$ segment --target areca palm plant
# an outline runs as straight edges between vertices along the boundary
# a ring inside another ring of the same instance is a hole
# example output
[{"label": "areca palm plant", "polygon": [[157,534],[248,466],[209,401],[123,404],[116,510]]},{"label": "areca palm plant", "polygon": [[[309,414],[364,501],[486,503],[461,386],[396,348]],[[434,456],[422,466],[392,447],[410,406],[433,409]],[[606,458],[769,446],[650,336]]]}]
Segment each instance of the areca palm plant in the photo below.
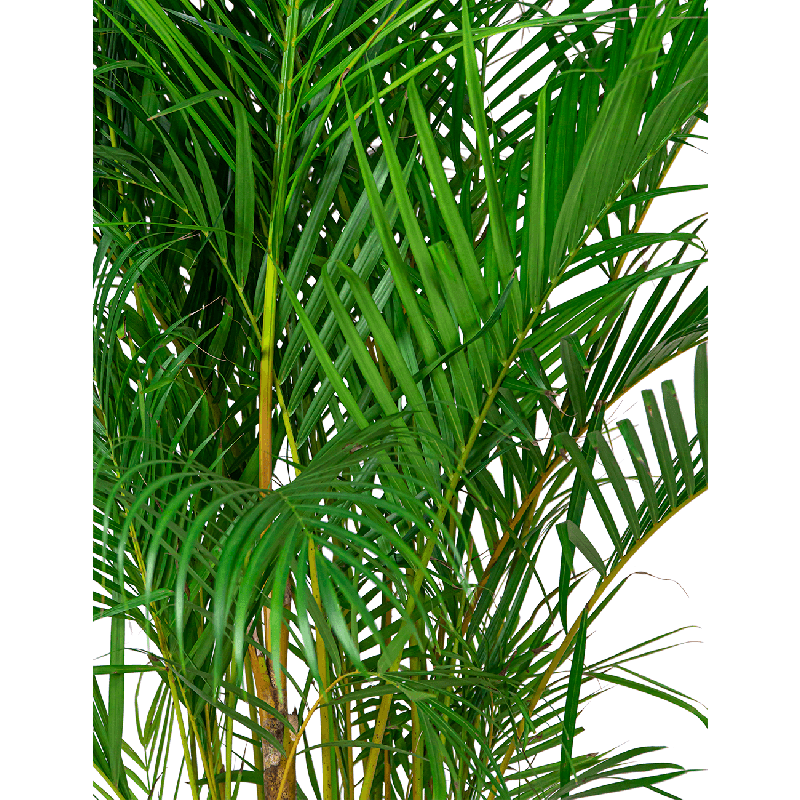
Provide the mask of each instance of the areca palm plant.
[{"label": "areca palm plant", "polygon": [[[673,798],[660,784],[687,771],[653,757],[654,746],[581,754],[579,715],[597,680],[660,697],[706,721],[695,701],[622,665],[664,645],[656,639],[598,663],[586,659],[587,635],[618,591],[626,563],[707,487],[706,292],[692,283],[706,257],[698,217],[664,233],[641,230],[648,211],[661,196],[703,187],[665,185],[665,176],[707,108],[706,13],[702,0],[594,3],[421,0],[95,0],[94,508],[95,617],[110,628],[109,653],[94,669],[94,753],[97,797],[279,798],[457,800],[583,797],[644,787]],[[696,347],[694,396],[679,403],[672,381],[643,395],[647,427],[610,417],[608,410],[654,370]],[[552,571],[542,552],[561,553]]]}]

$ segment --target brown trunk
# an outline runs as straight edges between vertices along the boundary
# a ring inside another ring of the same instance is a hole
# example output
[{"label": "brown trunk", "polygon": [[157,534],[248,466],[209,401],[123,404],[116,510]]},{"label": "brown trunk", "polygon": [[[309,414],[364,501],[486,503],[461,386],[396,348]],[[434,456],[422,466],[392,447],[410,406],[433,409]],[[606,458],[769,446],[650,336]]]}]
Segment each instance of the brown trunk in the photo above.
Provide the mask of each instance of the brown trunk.
[{"label": "brown trunk", "polygon": [[[258,708],[259,724],[270,732],[277,740],[282,742],[285,753],[290,750],[298,724],[296,714],[287,714],[287,684],[285,675],[281,675],[283,695],[283,700],[279,699],[277,685],[271,663],[264,653],[251,646],[250,655],[255,681],[256,695],[264,702],[289,719],[294,730],[287,729],[281,721],[262,709]],[[295,764],[291,763],[287,780],[280,798],[278,792],[287,761],[269,741],[262,739],[263,775],[264,800],[296,800]],[[280,662],[285,664],[288,645],[288,631],[284,625],[282,629]],[[254,638],[263,648],[264,646],[258,624],[254,628]],[[264,631],[269,632],[269,610],[264,607]],[[291,601],[291,593],[288,584],[284,597],[284,603],[287,608]]]}]

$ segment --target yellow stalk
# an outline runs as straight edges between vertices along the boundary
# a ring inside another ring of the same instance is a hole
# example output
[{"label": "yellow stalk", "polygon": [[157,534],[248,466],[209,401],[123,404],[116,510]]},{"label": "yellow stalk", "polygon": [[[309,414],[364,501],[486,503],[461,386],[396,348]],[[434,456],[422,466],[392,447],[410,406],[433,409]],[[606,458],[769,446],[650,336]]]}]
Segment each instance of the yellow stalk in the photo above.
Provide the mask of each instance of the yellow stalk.
[{"label": "yellow stalk", "polygon": [[[210,719],[209,705],[205,704],[203,710],[206,733],[206,740],[210,749],[210,760],[212,767],[212,774],[208,776],[210,783],[212,779],[212,775],[216,776],[220,770],[218,768],[218,762],[221,766],[221,757],[220,759],[218,736],[216,736],[216,730],[212,730]],[[219,782],[215,781],[218,794],[220,791]]]},{"label": "yellow stalk", "polygon": [[[254,695],[256,694],[254,683],[253,668],[251,658],[251,653],[252,647],[246,652],[244,657],[245,661],[244,665],[245,671],[247,690],[249,694]],[[263,762],[262,749],[257,736],[254,736],[253,742],[254,758],[254,763],[257,769],[263,773]],[[250,703],[248,704],[250,719],[254,724],[258,724],[258,717],[256,707]],[[256,783],[257,796],[257,800],[264,800],[264,793],[263,782]]]},{"label": "yellow stalk", "polygon": [[272,449],[271,434],[273,367],[277,278],[277,271],[271,257],[271,240],[268,244],[267,267],[265,281],[265,294],[261,343],[259,406],[259,486],[265,492],[270,491],[272,478]]},{"label": "yellow stalk", "polygon": [[[348,786],[347,793],[348,800],[354,800],[355,796],[354,777],[353,748],[348,746],[344,751],[345,765],[345,772],[347,779]],[[344,703],[344,715],[345,737],[348,741],[352,741],[352,714],[351,703],[349,700]]]}]

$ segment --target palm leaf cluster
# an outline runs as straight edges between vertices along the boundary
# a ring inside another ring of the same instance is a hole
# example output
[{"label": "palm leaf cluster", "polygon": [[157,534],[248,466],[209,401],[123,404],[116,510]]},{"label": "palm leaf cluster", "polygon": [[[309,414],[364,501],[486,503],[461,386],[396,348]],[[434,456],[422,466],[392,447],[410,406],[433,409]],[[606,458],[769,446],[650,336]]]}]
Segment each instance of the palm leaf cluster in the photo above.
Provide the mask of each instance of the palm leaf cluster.
[{"label": "palm leaf cluster", "polygon": [[[95,325],[94,376],[96,617],[111,623],[109,655],[95,670],[95,759],[98,797],[168,797],[167,765],[178,763],[175,790],[220,800],[253,791],[260,798],[562,798],[654,787],[687,771],[678,765],[645,760],[657,747],[581,755],[573,747],[591,680],[621,684],[676,704],[705,720],[694,701],[621,665],[663,646],[660,637],[596,664],[586,660],[586,632],[623,584],[614,581],[636,550],[707,487],[706,292],[692,283],[705,258],[699,218],[659,234],[640,230],[657,197],[702,186],[664,187],[666,173],[706,110],[707,19],[703,1],[643,3],[452,3],[447,0],[246,0],[95,0]],[[607,412],[646,375],[696,346],[695,398],[681,406],[669,380],[660,399],[646,390],[647,431]],[[561,550],[560,575],[546,574],[539,554],[555,538]],[[128,622],[147,639],[148,660],[132,648]],[[150,705],[136,703],[145,680],[155,681]]]}]

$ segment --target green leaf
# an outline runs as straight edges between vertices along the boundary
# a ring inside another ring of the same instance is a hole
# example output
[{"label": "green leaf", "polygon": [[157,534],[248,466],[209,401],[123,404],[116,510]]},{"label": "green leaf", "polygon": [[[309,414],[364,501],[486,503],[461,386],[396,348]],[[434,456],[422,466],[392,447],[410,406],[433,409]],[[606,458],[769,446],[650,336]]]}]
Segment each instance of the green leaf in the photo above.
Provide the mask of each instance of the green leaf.
[{"label": "green leaf", "polygon": [[[340,374],[336,369],[333,361],[320,340],[314,327],[308,318],[304,310],[291,290],[286,293],[295,311],[302,326],[305,330],[311,345],[326,375],[331,382],[337,394],[353,417],[358,422],[360,427],[366,427],[368,423],[348,388],[344,383]],[[286,280],[281,270],[276,269],[281,280],[284,284]],[[322,275],[327,278],[327,271]]]},{"label": "green leaf", "polygon": [[165,115],[181,110],[185,109],[212,98],[229,97],[230,90],[222,88],[209,90],[183,100],[169,107],[165,110],[148,117],[149,121]]},{"label": "green leaf", "polygon": [[[490,146],[485,111],[485,105],[473,39],[470,18],[470,4],[465,1],[462,5],[462,29],[464,62],[466,86],[472,111],[472,121],[483,168],[488,199],[491,237],[500,273],[501,285],[516,280],[515,260],[511,250],[509,234],[494,168],[494,155]],[[522,327],[521,310],[518,287],[516,292],[512,292],[512,303],[510,309],[510,318],[513,329],[518,332]]]},{"label": "green leaf", "polygon": [[566,450],[581,479],[591,495],[600,516],[617,552],[621,555],[621,542],[617,528],[607,504],[597,483],[593,477],[591,469],[580,449],[573,438],[563,431],[554,437],[555,442]]},{"label": "green leaf", "polygon": [[587,613],[585,608],[581,616],[580,625],[575,640],[564,711],[564,721],[562,730],[560,770],[559,768],[560,783],[562,787],[567,784],[573,771],[572,760],[573,744],[577,719],[584,665],[587,627]]},{"label": "green leaf", "polygon": [[662,480],[665,486],[673,509],[677,504],[677,492],[671,452],[663,421],[654,393],[650,390],[643,390],[642,395],[644,401],[648,424],[659,464]]},{"label": "green leaf", "polygon": [[658,506],[652,477],[643,447],[632,423],[628,419],[623,419],[618,423],[618,427],[621,432],[630,456],[650,514],[651,523],[655,524],[659,519]]},{"label": "green leaf", "polygon": [[597,450],[612,486],[621,505],[627,521],[635,539],[639,538],[640,530],[638,514],[628,487],[619,465],[610,448],[603,437],[599,432],[591,432],[589,436],[590,441]]},{"label": "green leaf", "polygon": [[665,410],[672,439],[676,449],[678,459],[688,495],[694,494],[695,487],[691,453],[689,443],[674,384],[670,379],[661,383]]},{"label": "green leaf", "polygon": [[627,687],[666,701],[688,711],[699,719],[708,728],[708,718],[693,706],[680,698],[674,695],[643,683],[625,678],[605,672],[596,672],[587,670],[587,676],[608,682]]},{"label": "green leaf", "polygon": [[[108,739],[107,750],[109,767],[110,771],[109,776],[114,785],[118,785],[123,775],[122,748],[123,740],[124,701],[124,673],[117,671],[109,675],[108,704],[108,722],[106,727]],[[125,622],[123,616],[115,615],[111,621],[111,640],[110,656],[113,666],[124,666],[125,638]]]},{"label": "green leaf", "polygon": [[125,613],[131,609],[160,600],[171,595],[172,591],[168,589],[163,589],[148,593],[124,602],[115,605],[111,608],[99,611],[95,611],[93,615],[93,622],[103,618]]},{"label": "green leaf", "polygon": [[408,399],[409,407],[422,428],[435,436],[439,435],[438,430],[423,398],[389,328],[377,307],[367,287],[356,274],[344,264],[340,264],[340,269],[350,285],[369,326],[376,343],[380,348],[401,388]]},{"label": "green leaf", "polygon": [[234,254],[237,279],[239,286],[244,286],[248,275],[254,236],[255,214],[255,180],[253,168],[253,158],[249,124],[244,107],[238,100],[232,100],[236,128],[236,147],[235,198],[235,243]]},{"label": "green leaf", "polygon": [[[453,348],[442,356],[439,356],[435,362],[414,375],[415,379],[419,381],[436,370],[434,369],[443,363],[449,362],[452,357],[464,350],[487,333],[491,327],[499,320],[503,309],[510,293],[513,287],[513,282],[509,281],[502,293],[492,313],[481,328],[472,336],[463,343]],[[431,291],[428,297],[429,301],[435,292]],[[443,315],[441,319],[449,319]]]},{"label": "green leaf", "polygon": [[222,220],[222,206],[216,184],[210,170],[208,162],[198,137],[191,126],[189,126],[194,144],[192,152],[199,171],[203,193],[208,210],[211,224],[214,229],[214,234],[219,252],[223,262],[228,259],[227,236],[225,230],[220,228]]},{"label": "green leaf", "polygon": [[708,188],[708,184],[695,184],[691,185],[673,186],[642,192],[635,192],[616,202],[610,207],[608,213],[612,214],[634,205],[649,201],[658,197],[679,193],[691,191],[695,191]]},{"label": "green leaf", "polygon": [[560,341],[560,353],[572,408],[575,416],[576,430],[584,427],[588,411],[585,384],[584,370],[575,351],[577,345],[567,337]]},{"label": "green leaf", "polygon": [[479,371],[479,376],[485,386],[490,387],[493,382],[491,357],[485,340],[478,337],[480,330],[480,316],[473,301],[473,297],[459,271],[458,266],[450,251],[444,243],[438,242],[431,245],[430,249],[438,274],[439,282],[448,303],[455,313],[456,319],[466,338],[472,338],[474,343],[468,348],[471,366]]},{"label": "green leaf", "polygon": [[606,570],[604,562],[602,558],[584,533],[572,521],[568,520],[565,522],[569,539],[586,558],[602,577],[606,577]]},{"label": "green leaf", "polygon": [[572,578],[575,546],[569,537],[569,533],[566,523],[556,523],[556,530],[561,546],[561,553],[558,595],[558,612],[565,634],[569,631],[568,614],[568,605],[569,593],[573,587]]},{"label": "green leaf", "polygon": [[547,132],[547,121],[548,83],[538,94],[536,113],[536,125],[533,139],[525,218],[527,257],[523,257],[522,268],[522,285],[527,288],[528,305],[534,309],[538,308],[544,295],[547,273],[545,261],[546,215],[546,168],[545,147]]},{"label": "green leaf", "polygon": [[490,313],[491,300],[477,262],[474,251],[474,245],[467,235],[462,224],[459,211],[448,183],[419,92],[414,79],[407,83],[409,106],[425,160],[425,164],[436,194],[436,201],[441,211],[444,222],[452,241],[455,252],[464,274],[464,279],[481,315]]},{"label": "green leaf", "polygon": [[707,347],[704,343],[698,347],[695,362],[695,416],[706,483],[708,480],[708,372]]}]

